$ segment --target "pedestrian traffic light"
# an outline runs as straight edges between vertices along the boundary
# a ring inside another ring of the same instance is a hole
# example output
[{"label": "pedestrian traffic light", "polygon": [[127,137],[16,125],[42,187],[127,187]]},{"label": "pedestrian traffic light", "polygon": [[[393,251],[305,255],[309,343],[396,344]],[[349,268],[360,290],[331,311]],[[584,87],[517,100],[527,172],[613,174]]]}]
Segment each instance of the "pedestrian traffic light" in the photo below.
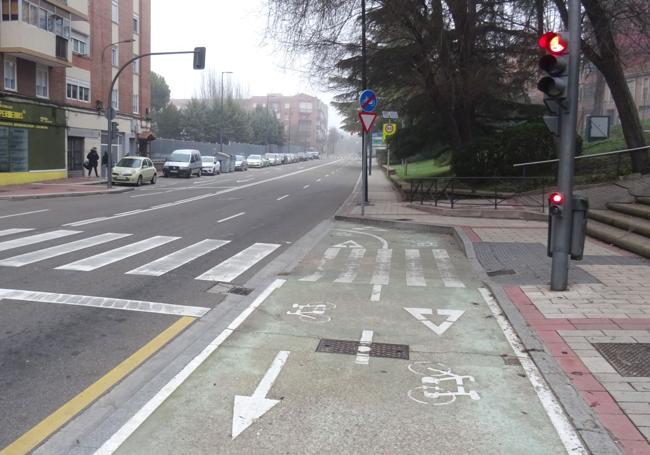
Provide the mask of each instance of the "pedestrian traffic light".
[{"label": "pedestrian traffic light", "polygon": [[564,194],[557,192],[552,192],[549,197],[549,213],[552,215],[561,215],[562,213],[565,200]]},{"label": "pedestrian traffic light", "polygon": [[204,69],[205,67],[205,58],[206,48],[204,47],[195,47],[194,49],[194,53],[193,68],[196,69]]}]

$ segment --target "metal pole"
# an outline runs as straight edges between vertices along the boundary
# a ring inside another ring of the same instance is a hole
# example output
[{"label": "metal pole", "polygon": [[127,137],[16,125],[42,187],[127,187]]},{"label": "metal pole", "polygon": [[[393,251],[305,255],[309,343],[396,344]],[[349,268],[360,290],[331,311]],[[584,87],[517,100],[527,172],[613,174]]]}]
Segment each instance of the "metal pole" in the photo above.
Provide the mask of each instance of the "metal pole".
[{"label": "metal pole", "polygon": [[221,94],[220,113],[220,117],[219,140],[219,152],[223,154],[223,140],[222,136],[224,123],[224,74],[231,74],[233,73],[230,71],[223,72],[222,70],[221,75]]},{"label": "metal pole", "polygon": [[[366,0],[361,0],[362,14],[362,87],[362,91],[367,89],[367,67],[366,44]],[[362,131],[362,162],[363,184],[363,203],[364,205],[368,204],[368,174],[367,151],[367,138],[365,132]]]},{"label": "metal pole", "polygon": [[569,0],[569,65],[567,106],[560,111],[561,130],[558,171],[558,189],[565,197],[563,212],[560,216],[554,216],[552,222],[552,251],[551,290],[556,291],[566,290],[568,285],[569,257],[571,240],[574,164],[575,146],[576,142],[578,83],[580,56],[580,33],[581,23],[580,0]]},{"label": "metal pole", "polygon": [[372,159],[373,155],[372,136],[372,132],[368,132],[368,176],[372,175]]}]

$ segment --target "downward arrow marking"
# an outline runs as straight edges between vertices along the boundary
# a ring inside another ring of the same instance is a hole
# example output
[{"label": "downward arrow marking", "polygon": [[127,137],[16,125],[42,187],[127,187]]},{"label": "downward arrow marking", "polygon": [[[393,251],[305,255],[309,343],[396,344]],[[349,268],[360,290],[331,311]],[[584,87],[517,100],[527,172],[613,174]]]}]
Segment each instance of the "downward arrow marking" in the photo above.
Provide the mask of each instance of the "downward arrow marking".
[{"label": "downward arrow marking", "polygon": [[425,315],[433,315],[433,310],[428,308],[403,308],[427,327],[439,336],[440,336],[453,325],[452,324],[460,318],[464,312],[463,310],[441,309],[436,310],[438,315],[447,317],[446,321],[438,325],[426,319]]},{"label": "downward arrow marking", "polygon": [[234,439],[251,425],[253,422],[261,417],[279,402],[279,400],[267,399],[266,396],[287,360],[290,351],[279,351],[271,365],[259,384],[252,396],[235,396],[234,403],[232,429],[232,439]]}]

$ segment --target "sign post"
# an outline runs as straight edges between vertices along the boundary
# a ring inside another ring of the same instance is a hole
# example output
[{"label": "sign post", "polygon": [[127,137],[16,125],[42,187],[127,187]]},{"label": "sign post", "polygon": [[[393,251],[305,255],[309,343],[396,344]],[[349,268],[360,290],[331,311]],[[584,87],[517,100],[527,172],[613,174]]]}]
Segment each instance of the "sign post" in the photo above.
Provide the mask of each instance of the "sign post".
[{"label": "sign post", "polygon": [[362,205],[368,205],[368,185],[369,165],[368,148],[369,142],[368,133],[376,121],[377,115],[374,111],[377,105],[377,97],[374,91],[366,89],[364,84],[364,88],[359,97],[359,103],[361,110],[358,114],[361,122],[363,131],[362,138],[362,171],[364,194]]}]

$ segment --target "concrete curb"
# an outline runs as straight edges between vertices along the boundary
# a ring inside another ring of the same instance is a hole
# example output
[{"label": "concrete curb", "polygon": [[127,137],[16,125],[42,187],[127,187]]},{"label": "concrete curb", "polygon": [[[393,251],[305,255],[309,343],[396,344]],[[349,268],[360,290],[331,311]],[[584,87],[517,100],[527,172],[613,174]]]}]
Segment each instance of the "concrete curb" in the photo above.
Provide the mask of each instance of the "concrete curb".
[{"label": "concrete curb", "polygon": [[461,228],[454,226],[444,226],[420,223],[386,220],[377,218],[336,215],[336,220],[390,228],[413,230],[420,232],[446,233],[454,236],[457,242],[484,283],[493,294],[503,312],[558,400],[590,452],[595,455],[610,455],[623,453],[609,432],[600,422],[594,411],[590,408],[570,381],[553,356],[546,352],[543,343],[529,326],[501,285],[491,280],[476,257],[474,246],[472,242]]},{"label": "concrete curb", "polygon": [[133,191],[135,188],[122,188],[109,190],[77,192],[63,193],[52,193],[27,195],[22,195],[0,196],[0,200],[18,200],[39,199],[63,197],[77,197],[94,195],[105,194],[118,194]]}]

